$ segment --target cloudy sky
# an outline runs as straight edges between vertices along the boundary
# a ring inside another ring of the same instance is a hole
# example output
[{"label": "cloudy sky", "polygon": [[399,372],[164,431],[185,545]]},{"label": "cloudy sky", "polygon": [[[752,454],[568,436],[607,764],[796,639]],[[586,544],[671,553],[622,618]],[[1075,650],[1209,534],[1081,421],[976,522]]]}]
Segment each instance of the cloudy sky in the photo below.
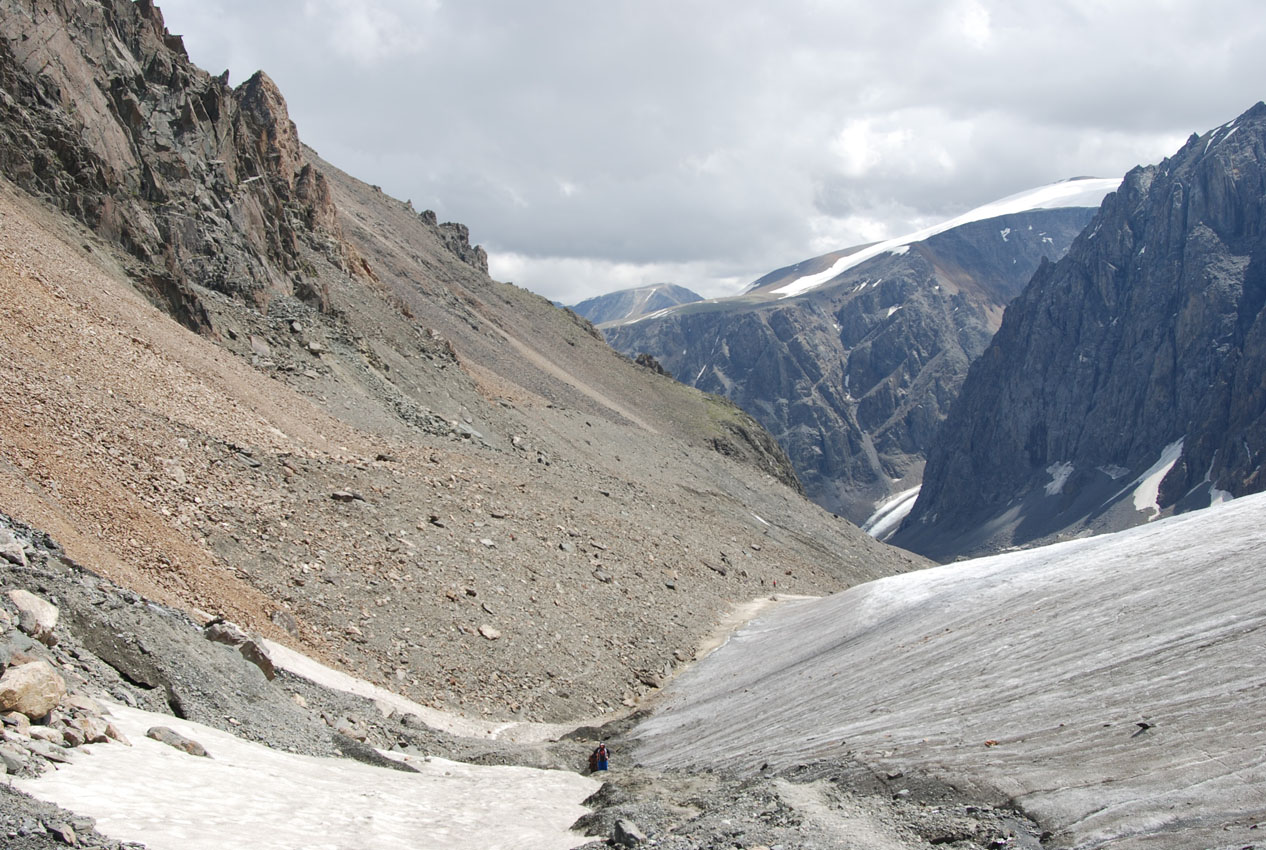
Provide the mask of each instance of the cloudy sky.
[{"label": "cloudy sky", "polygon": [[614,289],[671,280],[710,296],[732,293],[767,271],[834,249],[908,232],[995,198],[1074,175],[1114,176],[1172,153],[1188,135],[1228,121],[1266,95],[1266,16],[1254,0],[686,0],[159,0],[170,31],[183,34],[192,59],[213,74],[228,68],[235,85],[261,67],[279,84],[303,139],[336,166],[446,220],[464,221],[489,252],[492,274],[569,304]]}]

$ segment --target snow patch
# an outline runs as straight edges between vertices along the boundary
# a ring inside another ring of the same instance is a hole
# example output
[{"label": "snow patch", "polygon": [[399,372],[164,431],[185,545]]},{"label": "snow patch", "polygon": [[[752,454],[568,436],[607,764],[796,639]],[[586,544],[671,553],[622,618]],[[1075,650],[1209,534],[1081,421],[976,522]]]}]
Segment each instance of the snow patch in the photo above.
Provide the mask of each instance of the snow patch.
[{"label": "snow patch", "polygon": [[1069,462],[1058,462],[1047,467],[1046,472],[1052,476],[1052,480],[1045,485],[1045,492],[1049,497],[1061,494],[1064,486],[1074,470],[1073,464]]},{"label": "snow patch", "polygon": [[512,741],[518,743],[532,743],[552,740],[575,728],[575,724],[555,724],[475,720],[424,706],[378,686],[329,667],[273,641],[265,640],[265,645],[275,665],[291,673],[328,688],[363,697],[375,702],[381,710],[418,715],[427,726],[465,737]]},{"label": "snow patch", "polygon": [[[264,850],[421,847],[454,850],[527,847],[564,850],[589,840],[568,828],[588,810],[580,803],[601,784],[573,772],[473,765],[418,757],[409,762],[419,773],[408,773],[368,765],[348,759],[302,756],[274,750],[206,726],[113,704],[110,718],[132,742],[131,747],[115,743],[88,745],[67,764],[34,779],[14,779],[12,784],[35,797],[96,819],[97,830],[112,839],[144,843],[151,850],[220,850],[226,846]],[[195,757],[145,737],[147,728],[164,725],[204,745],[212,758]]]},{"label": "snow patch", "polygon": [[893,305],[888,308],[886,314],[886,318],[889,318],[897,312],[902,309],[903,305]]},{"label": "snow patch", "polygon": [[1012,232],[1012,229],[1008,227],[1009,228],[1004,228],[999,231],[1002,239],[1002,240],[1007,243],[1009,234]]},{"label": "snow patch", "polygon": [[896,529],[913,508],[921,487],[917,486],[893,495],[878,505],[872,514],[862,525],[862,530],[875,539],[883,540]]},{"label": "snow patch", "polygon": [[1133,488],[1133,503],[1136,511],[1148,513],[1148,522],[1160,515],[1159,496],[1159,487],[1161,482],[1171,469],[1181,455],[1185,438],[1181,438],[1163,448],[1159,458],[1152,466],[1136,479],[1112,497],[1109,501],[1114,501]]}]

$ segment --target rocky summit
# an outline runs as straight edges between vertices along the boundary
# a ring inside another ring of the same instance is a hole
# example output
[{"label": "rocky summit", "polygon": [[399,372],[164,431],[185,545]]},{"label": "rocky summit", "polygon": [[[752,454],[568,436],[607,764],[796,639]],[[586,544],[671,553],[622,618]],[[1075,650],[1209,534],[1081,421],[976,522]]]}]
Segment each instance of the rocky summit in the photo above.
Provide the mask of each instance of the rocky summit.
[{"label": "rocky summit", "polygon": [[1234,121],[1192,138],[1174,155],[1159,164],[1132,170],[1060,262],[1044,264],[1009,309],[990,347],[975,364],[930,454],[922,492],[894,542],[939,558],[1083,533],[1117,529],[1262,490],[1266,426],[1266,312],[1266,105],[1259,103]]},{"label": "rocky summit", "polygon": [[[926,449],[964,379],[969,363],[982,352],[998,326],[1004,306],[1018,293],[1043,258],[1059,258],[1093,213],[1091,209],[1078,207],[1026,211],[970,222],[866,259],[832,277],[833,264],[866,247],[826,255],[766,274],[744,296],[689,305],[643,319],[603,325],[603,332],[615,348],[631,356],[646,353],[682,382],[728,397],[768,428],[786,452],[811,499],[859,525],[865,522],[879,503],[920,483]],[[818,287],[787,297],[778,290],[815,275],[824,279]]]}]

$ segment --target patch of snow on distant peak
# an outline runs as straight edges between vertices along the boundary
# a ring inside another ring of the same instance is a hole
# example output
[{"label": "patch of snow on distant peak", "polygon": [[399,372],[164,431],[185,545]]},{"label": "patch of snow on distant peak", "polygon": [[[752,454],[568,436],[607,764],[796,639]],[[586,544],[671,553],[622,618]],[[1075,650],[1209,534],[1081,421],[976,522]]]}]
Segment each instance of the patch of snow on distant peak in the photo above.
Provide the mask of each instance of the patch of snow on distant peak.
[{"label": "patch of snow on distant peak", "polygon": [[1063,488],[1074,469],[1073,463],[1068,462],[1060,462],[1049,465],[1045,471],[1052,476],[1052,480],[1045,485],[1045,493],[1049,496],[1053,496],[1062,493]]},{"label": "patch of snow on distant peak", "polygon": [[1112,464],[1098,467],[1098,471],[1102,472],[1114,481],[1118,480],[1128,474],[1129,470],[1123,467]]},{"label": "patch of snow on distant peak", "polygon": [[913,508],[921,487],[916,487],[896,493],[880,504],[862,526],[862,530],[872,537],[882,541],[896,529]]},{"label": "patch of snow on distant peak", "polygon": [[1220,504],[1224,504],[1232,501],[1235,497],[1228,491],[1218,489],[1215,484],[1211,483],[1209,490],[1211,506]]},{"label": "patch of snow on distant peak", "polygon": [[1012,232],[1012,229],[1008,227],[1009,228],[1004,228],[999,231],[1001,237],[1004,242],[1007,242],[1009,234]]},{"label": "patch of snow on distant peak", "polygon": [[[1149,513],[1148,520],[1154,519],[1160,514],[1159,497],[1160,483],[1181,456],[1185,438],[1181,438],[1163,448],[1159,460],[1130,485],[1134,488],[1133,501],[1136,510]],[[1131,488],[1127,487],[1122,493]]]},{"label": "patch of snow on distant peak", "polygon": [[804,276],[772,291],[774,295],[785,298],[801,294],[824,284],[846,271],[884,253],[895,253],[900,249],[956,227],[973,222],[1038,209],[1099,206],[1105,196],[1119,187],[1122,178],[1079,178],[1046,185],[983,205],[954,218],[906,235],[876,243],[841,258],[827,270],[813,275]]},{"label": "patch of snow on distant peak", "polygon": [[909,249],[910,245],[901,245],[889,250],[888,253],[892,255],[897,256],[903,255],[907,253]]}]

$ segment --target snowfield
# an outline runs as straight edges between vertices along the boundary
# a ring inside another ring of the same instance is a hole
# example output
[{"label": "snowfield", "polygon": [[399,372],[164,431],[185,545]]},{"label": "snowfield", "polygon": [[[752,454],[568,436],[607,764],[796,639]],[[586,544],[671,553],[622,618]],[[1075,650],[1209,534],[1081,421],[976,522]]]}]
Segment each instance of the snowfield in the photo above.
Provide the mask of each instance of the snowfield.
[{"label": "snowfield", "polygon": [[742,629],[722,648],[671,684],[657,714],[637,728],[638,757],[650,766],[776,768],[849,754],[881,770],[931,774],[962,789],[1011,800],[1053,832],[1060,845],[1124,848],[1259,847],[1266,821],[1266,495],[1258,495],[1115,534],[955,564],[872,582],[826,599],[786,603]]},{"label": "snowfield", "polygon": [[1116,190],[1122,182],[1120,178],[1077,178],[1047,185],[1006,197],[976,208],[956,217],[909,234],[875,243],[840,258],[829,268],[819,273],[803,276],[770,292],[782,299],[799,295],[825,284],[846,271],[884,253],[902,254],[909,250],[908,246],[964,224],[1037,209],[1051,209],[1071,207],[1099,207],[1106,195]]},{"label": "snowfield", "polygon": [[[436,759],[411,761],[418,774],[376,767],[347,759],[319,758],[287,754],[198,724],[112,704],[112,720],[132,742],[130,747],[115,743],[84,746],[69,763],[36,779],[16,779],[12,784],[35,797],[96,818],[98,831],[112,838],[142,842],[151,850],[221,850],[226,847],[259,850],[356,850],[407,848],[479,850],[532,848],[566,850],[589,840],[568,827],[588,810],[579,803],[599,788],[599,783],[575,773],[516,767],[477,766]],[[144,736],[147,728],[164,725],[204,745],[212,758],[195,757]]]}]

